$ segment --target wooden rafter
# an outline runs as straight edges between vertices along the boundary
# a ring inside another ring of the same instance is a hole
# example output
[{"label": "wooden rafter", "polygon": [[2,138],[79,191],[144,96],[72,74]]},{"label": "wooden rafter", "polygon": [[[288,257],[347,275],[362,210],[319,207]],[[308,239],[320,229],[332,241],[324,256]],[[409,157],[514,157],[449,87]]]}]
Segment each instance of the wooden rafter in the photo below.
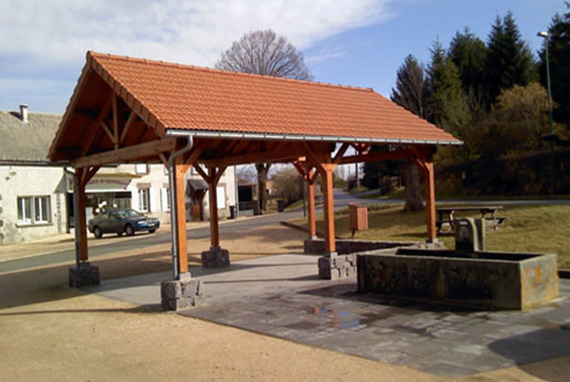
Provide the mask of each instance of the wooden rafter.
[{"label": "wooden rafter", "polygon": [[193,165],[196,170],[201,177],[208,183],[212,182],[209,176],[201,167],[198,163],[194,163]]},{"label": "wooden rafter", "polygon": [[131,111],[123,129],[119,140],[119,144],[123,143],[127,133],[135,120],[136,120],[137,116],[135,112]]},{"label": "wooden rafter", "polygon": [[388,160],[393,160],[406,159],[410,157],[413,153],[410,149],[402,149],[400,150],[391,151],[383,152],[374,152],[365,154],[343,157],[340,163],[342,164],[346,164],[364,162],[372,162]]},{"label": "wooden rafter", "polygon": [[131,162],[149,157],[157,157],[160,153],[172,151],[176,148],[177,144],[176,138],[168,137],[163,139],[127,147],[92,155],[76,159],[72,163],[74,167],[81,167],[100,166],[112,163]]},{"label": "wooden rafter", "polygon": [[168,161],[168,160],[163,152],[162,152],[158,154],[159,157],[164,166],[168,169],[169,166]]},{"label": "wooden rafter", "polygon": [[114,134],[114,133],[108,125],[103,119],[100,124],[100,125],[103,130],[107,135],[111,141],[115,146],[116,149],[118,144],[118,143]]},{"label": "wooden rafter", "polygon": [[119,124],[118,119],[119,115],[118,114],[117,95],[113,92],[112,98],[113,120],[113,126],[112,124],[113,132],[113,142],[115,146],[115,150],[119,148]]},{"label": "wooden rafter", "polygon": [[286,146],[272,151],[252,152],[228,156],[221,158],[203,160],[203,163],[208,167],[214,167],[227,166],[246,163],[264,163],[268,162],[291,161],[298,157],[300,153],[298,149],[293,151],[290,146]]},{"label": "wooden rafter", "polygon": [[342,159],[344,155],[344,154],[349,147],[349,144],[347,143],[343,143],[341,147],[338,151],[333,160],[333,164],[334,163],[338,165]]},{"label": "wooden rafter", "polygon": [[95,122],[92,126],[89,132],[86,140],[86,144],[80,154],[82,157],[86,155],[92,147],[92,146],[99,131],[99,126],[108,113],[111,107],[111,100],[109,99],[105,104],[105,105],[100,112]]},{"label": "wooden rafter", "polygon": [[228,166],[222,166],[218,168],[217,167],[213,181],[213,182],[216,186],[218,184],[220,179],[227,167]]}]

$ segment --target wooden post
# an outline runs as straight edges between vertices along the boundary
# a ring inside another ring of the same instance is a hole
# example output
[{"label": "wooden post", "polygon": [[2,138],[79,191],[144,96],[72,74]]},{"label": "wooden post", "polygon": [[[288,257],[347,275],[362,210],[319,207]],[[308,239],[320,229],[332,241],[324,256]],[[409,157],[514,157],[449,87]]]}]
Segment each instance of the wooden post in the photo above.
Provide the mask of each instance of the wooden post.
[{"label": "wooden post", "polygon": [[314,169],[310,169],[307,178],[306,182],[307,186],[308,210],[308,229],[309,239],[314,239],[317,237],[316,224],[315,201],[315,181],[311,180],[315,171]]},{"label": "wooden post", "polygon": [[435,193],[435,185],[434,168],[433,161],[425,161],[424,164],[426,171],[425,173],[426,177],[425,181],[426,185],[426,203],[427,225],[427,233],[429,242],[433,242],[437,241],[436,218]]},{"label": "wooden post", "polygon": [[434,150],[425,149],[421,150],[415,147],[411,151],[410,159],[420,170],[424,174],[425,180],[426,217],[428,242],[437,242],[436,217],[435,188],[435,181],[433,157]]},{"label": "wooden post", "polygon": [[334,209],[333,180],[333,176],[334,166],[330,164],[323,164],[322,165],[324,171],[320,173],[322,177],[323,195],[324,225],[325,256],[331,257],[336,255],[335,230]]},{"label": "wooden post", "polygon": [[176,227],[171,227],[171,229],[177,229],[178,263],[178,271],[180,275],[188,272],[188,245],[186,225],[186,209],[185,186],[185,174],[188,168],[184,163],[182,156],[175,158],[174,163],[175,199],[175,205],[170,208],[176,208],[177,216]]},{"label": "wooden post", "polygon": [[215,168],[208,168],[209,181],[208,179],[209,189],[209,195],[210,217],[211,243],[211,247],[219,247],[219,232],[218,219],[217,198],[217,194],[216,185],[217,187]]},{"label": "wooden post", "polygon": [[87,232],[86,225],[86,192],[85,194],[86,182],[84,180],[87,170],[86,168],[76,168],[76,174],[78,186],[78,194],[74,197],[77,197],[77,211],[75,211],[78,217],[77,221],[78,225],[75,229],[79,231],[79,257],[80,261],[84,262],[88,260]]}]

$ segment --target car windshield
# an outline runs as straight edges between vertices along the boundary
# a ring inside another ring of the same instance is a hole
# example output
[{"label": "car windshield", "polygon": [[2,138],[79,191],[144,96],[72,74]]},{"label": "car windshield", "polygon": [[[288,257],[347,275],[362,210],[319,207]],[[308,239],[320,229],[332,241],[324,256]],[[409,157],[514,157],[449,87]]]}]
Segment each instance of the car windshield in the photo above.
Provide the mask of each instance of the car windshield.
[{"label": "car windshield", "polygon": [[128,210],[118,212],[121,214],[124,214],[125,217],[133,218],[134,217],[139,217],[144,216],[143,214],[137,211],[132,209],[128,209]]}]

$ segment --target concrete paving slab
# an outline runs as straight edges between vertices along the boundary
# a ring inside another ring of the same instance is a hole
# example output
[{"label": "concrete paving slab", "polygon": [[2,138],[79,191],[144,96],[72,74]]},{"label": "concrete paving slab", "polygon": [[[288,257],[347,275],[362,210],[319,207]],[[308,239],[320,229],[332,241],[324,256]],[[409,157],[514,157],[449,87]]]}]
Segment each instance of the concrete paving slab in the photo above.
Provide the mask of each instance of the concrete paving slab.
[{"label": "concrete paving slab", "polygon": [[[205,281],[205,306],[184,311],[180,314],[265,334],[396,365],[404,365],[430,373],[449,376],[463,376],[536,361],[570,355],[570,330],[560,328],[567,321],[570,310],[570,280],[561,280],[561,297],[545,307],[525,312],[499,311],[473,311],[371,294],[357,294],[355,279],[325,281],[317,279],[317,257],[304,255],[282,255],[242,261],[222,270],[191,268],[192,275]],[[106,281],[90,290],[104,296],[146,306],[157,307],[160,299],[160,282],[171,277],[169,272]]]}]

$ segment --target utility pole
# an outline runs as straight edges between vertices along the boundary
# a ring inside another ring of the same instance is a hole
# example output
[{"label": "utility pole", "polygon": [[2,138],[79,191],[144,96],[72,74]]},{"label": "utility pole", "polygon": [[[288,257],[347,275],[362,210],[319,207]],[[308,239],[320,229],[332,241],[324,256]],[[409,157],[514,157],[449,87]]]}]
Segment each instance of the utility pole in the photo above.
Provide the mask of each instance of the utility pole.
[{"label": "utility pole", "polygon": [[555,189],[555,166],[554,143],[554,135],[553,124],[552,107],[551,84],[549,64],[549,52],[548,47],[550,34],[545,31],[541,31],[537,33],[537,37],[538,36],[545,39],[545,50],[546,66],[547,82],[548,104],[549,125],[550,143],[550,193],[554,195]]}]

